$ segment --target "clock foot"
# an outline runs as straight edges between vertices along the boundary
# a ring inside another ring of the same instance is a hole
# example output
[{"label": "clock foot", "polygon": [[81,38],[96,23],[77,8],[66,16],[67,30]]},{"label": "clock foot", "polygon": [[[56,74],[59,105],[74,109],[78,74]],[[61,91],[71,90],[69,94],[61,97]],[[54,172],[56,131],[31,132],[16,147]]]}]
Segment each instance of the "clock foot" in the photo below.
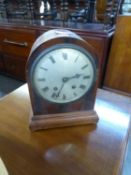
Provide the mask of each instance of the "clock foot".
[{"label": "clock foot", "polygon": [[73,126],[82,125],[91,124],[95,124],[97,123],[99,119],[97,113],[93,110],[89,111],[85,111],[64,113],[57,114],[43,115],[35,115],[35,117],[31,111],[31,114],[29,126],[32,131],[35,131],[43,129],[55,128],[62,127]]}]

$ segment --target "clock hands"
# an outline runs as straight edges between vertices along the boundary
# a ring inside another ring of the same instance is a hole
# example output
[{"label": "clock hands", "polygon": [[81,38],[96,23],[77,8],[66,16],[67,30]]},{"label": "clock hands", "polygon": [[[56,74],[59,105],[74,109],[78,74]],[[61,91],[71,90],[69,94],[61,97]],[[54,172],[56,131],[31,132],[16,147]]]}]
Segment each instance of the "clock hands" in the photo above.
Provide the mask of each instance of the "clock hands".
[{"label": "clock hands", "polygon": [[78,77],[82,76],[82,74],[75,74],[74,76],[68,77],[64,77],[62,78],[62,82],[63,82],[60,88],[56,97],[59,97],[60,94],[66,82],[67,82],[72,79],[76,78],[80,78]]},{"label": "clock hands", "polygon": [[59,96],[64,86],[65,82],[64,81],[60,88],[57,95],[56,96],[56,97],[60,97]]},{"label": "clock hands", "polygon": [[70,80],[75,78],[79,78],[79,77],[83,75],[81,74],[76,74],[73,76],[69,77],[65,77],[62,79],[64,83],[65,82],[66,82]]}]

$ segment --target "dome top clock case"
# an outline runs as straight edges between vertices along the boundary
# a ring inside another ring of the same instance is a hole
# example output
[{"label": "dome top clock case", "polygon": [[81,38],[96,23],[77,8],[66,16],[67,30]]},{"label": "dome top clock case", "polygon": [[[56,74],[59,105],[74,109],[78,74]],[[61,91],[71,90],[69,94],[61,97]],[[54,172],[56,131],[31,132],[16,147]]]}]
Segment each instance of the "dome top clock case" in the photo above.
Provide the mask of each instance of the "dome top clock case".
[{"label": "dome top clock case", "polygon": [[46,32],[37,39],[32,47],[28,60],[26,71],[28,85],[31,103],[31,108],[30,127],[32,130],[47,129],[47,128],[60,127],[76,125],[91,123],[95,123],[98,121],[98,117],[96,113],[93,108],[94,108],[95,99],[97,87],[98,69],[98,59],[92,47],[84,40],[76,34],[70,31],[62,29],[54,29]]}]

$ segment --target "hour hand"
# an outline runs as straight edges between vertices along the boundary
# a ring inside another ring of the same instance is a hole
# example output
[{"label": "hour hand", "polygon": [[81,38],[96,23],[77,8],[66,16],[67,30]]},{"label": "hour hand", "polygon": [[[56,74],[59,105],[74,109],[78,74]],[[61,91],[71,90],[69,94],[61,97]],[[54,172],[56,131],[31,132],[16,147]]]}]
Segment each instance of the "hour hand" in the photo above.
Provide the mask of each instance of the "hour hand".
[{"label": "hour hand", "polygon": [[68,77],[69,81],[71,79],[78,78],[83,75],[81,74],[75,74],[74,76]]}]

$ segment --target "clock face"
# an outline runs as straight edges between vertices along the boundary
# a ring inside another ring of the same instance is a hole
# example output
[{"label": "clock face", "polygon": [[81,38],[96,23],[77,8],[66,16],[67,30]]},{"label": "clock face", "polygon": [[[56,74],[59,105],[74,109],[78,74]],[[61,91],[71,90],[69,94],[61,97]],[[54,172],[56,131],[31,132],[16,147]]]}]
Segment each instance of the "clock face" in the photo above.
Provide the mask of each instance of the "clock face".
[{"label": "clock face", "polygon": [[93,59],[91,55],[83,49],[74,45],[69,45],[65,46],[61,45],[57,45],[45,51],[37,58],[32,67],[31,76],[31,77],[35,91],[43,98],[48,101],[61,104],[72,102],[79,99],[80,98],[89,91],[94,81],[95,77],[95,69]]}]

